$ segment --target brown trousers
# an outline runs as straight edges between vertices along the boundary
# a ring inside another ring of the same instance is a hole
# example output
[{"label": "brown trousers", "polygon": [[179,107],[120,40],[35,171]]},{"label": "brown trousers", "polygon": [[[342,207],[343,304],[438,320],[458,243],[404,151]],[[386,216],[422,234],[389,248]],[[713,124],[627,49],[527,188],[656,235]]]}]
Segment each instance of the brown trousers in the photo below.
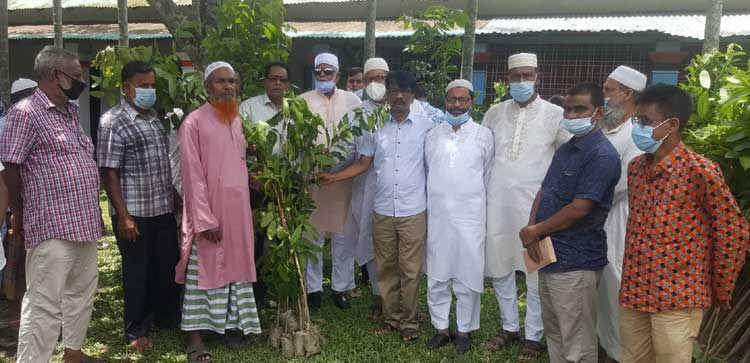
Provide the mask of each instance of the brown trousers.
[{"label": "brown trousers", "polygon": [[397,329],[401,330],[409,328],[418,330],[419,324],[417,319],[419,290],[419,276],[422,269],[426,232],[426,221],[425,212],[413,216],[403,217],[390,217],[373,213],[373,232],[375,259],[378,269],[379,279],[378,283],[383,301],[383,313],[385,323]]}]

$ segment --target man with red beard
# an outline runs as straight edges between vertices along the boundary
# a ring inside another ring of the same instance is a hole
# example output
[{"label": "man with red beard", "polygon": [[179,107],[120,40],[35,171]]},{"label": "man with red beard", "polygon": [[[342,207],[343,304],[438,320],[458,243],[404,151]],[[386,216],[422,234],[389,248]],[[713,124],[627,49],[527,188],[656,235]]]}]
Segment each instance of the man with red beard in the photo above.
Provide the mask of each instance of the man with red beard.
[{"label": "man with red beard", "polygon": [[236,73],[228,63],[216,62],[209,65],[204,72],[204,82],[209,98],[208,103],[191,113],[179,129],[181,174],[184,190],[184,209],[182,224],[181,258],[176,271],[176,282],[185,284],[181,329],[189,332],[187,345],[188,361],[209,361],[212,357],[203,344],[200,331],[211,331],[225,335],[224,343],[230,347],[244,346],[244,335],[261,333],[255,302],[252,283],[257,280],[254,262],[254,239],[247,170],[245,163],[247,145],[244,139],[238,109],[238,82]]}]

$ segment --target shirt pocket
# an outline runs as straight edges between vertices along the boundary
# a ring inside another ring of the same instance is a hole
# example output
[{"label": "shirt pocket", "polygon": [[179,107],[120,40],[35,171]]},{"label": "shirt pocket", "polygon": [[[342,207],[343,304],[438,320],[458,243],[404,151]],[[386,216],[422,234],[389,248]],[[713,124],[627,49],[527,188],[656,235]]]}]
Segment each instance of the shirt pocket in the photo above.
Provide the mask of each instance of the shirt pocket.
[{"label": "shirt pocket", "polygon": [[563,169],[557,181],[553,186],[553,190],[555,194],[560,200],[567,201],[572,201],[575,196],[575,192],[578,180],[578,171],[569,169]]},{"label": "shirt pocket", "polygon": [[68,128],[60,126],[51,126],[41,133],[45,145],[49,150],[51,152],[55,154],[68,154],[74,152],[79,143],[78,136]]}]

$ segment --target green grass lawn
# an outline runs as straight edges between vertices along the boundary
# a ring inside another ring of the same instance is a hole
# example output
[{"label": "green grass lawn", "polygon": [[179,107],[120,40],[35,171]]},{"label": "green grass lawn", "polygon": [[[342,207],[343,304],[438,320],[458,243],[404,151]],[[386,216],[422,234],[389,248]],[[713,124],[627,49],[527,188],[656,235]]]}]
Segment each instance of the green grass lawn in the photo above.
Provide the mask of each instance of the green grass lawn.
[{"label": "green grass lawn", "polygon": [[[326,340],[321,354],[308,358],[286,360],[271,348],[265,335],[260,336],[252,346],[239,350],[227,350],[218,338],[206,340],[214,356],[214,362],[327,362],[415,362],[516,362],[519,348],[515,347],[494,353],[487,352],[482,344],[500,329],[499,314],[496,300],[489,284],[482,297],[481,329],[473,334],[473,349],[464,355],[456,355],[451,344],[437,351],[429,351],[424,345],[435,332],[428,320],[424,322],[421,329],[422,337],[418,344],[411,346],[401,344],[397,333],[380,336],[371,332],[378,324],[365,319],[371,299],[370,290],[358,282],[364,296],[352,300],[352,308],[343,312],[334,306],[329,294],[325,295],[322,308],[312,314],[312,319],[320,328]],[[99,288],[85,350],[89,354],[105,358],[112,362],[186,362],[186,356],[183,352],[184,334],[177,330],[165,331],[156,331],[152,334],[156,347],[151,351],[143,353],[129,349],[124,342],[122,320],[123,296],[120,277],[120,258],[110,224],[105,201],[102,205],[107,234],[99,244]],[[262,327],[266,330],[273,314],[273,310],[268,309],[261,312]],[[423,278],[421,300],[422,309],[427,312],[425,295],[426,283]],[[52,361],[61,361],[61,349],[59,345]],[[330,253],[326,257],[326,271],[330,271]],[[11,357],[0,356],[0,362],[12,362]],[[525,312],[525,302],[522,296],[520,311]],[[524,293],[523,285],[519,284],[519,295]],[[324,287],[329,288],[329,280]]]}]

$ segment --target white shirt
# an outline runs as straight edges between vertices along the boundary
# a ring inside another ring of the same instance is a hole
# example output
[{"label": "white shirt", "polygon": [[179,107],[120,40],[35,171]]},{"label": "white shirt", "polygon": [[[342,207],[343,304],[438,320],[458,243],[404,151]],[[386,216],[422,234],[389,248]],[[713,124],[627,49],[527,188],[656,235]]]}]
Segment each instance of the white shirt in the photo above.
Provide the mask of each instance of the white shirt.
[{"label": "white shirt", "polygon": [[[242,102],[239,108],[240,114],[244,120],[252,123],[263,122],[267,121],[274,117],[280,110],[275,106],[265,92],[263,94],[253,97]],[[274,128],[279,132],[279,137],[274,145],[273,152],[279,155],[282,151],[282,140],[286,138],[283,122],[279,122]]]},{"label": "white shirt", "polygon": [[524,108],[520,107],[518,103],[511,99],[494,106],[486,113],[483,124],[493,132],[495,140],[495,152],[488,189],[488,217],[486,254],[487,262],[485,269],[488,277],[503,277],[516,270],[525,271],[519,232],[528,222],[531,207],[558,146],[567,141],[572,136],[560,127],[563,116],[563,109],[538,97]]},{"label": "white shirt", "polygon": [[454,131],[453,126],[445,122],[435,127],[428,133],[425,145],[425,159],[427,167],[427,210],[428,216],[426,255],[426,273],[432,279],[443,282],[455,279],[478,293],[483,292],[484,278],[487,189],[494,151],[494,142],[492,132],[487,128],[470,120]]},{"label": "white shirt", "polygon": [[395,217],[413,216],[422,212],[426,209],[426,179],[424,159],[424,147],[426,134],[435,124],[423,114],[414,114],[410,113],[406,120],[401,123],[396,122],[391,115],[388,120],[380,129],[375,132],[368,142],[363,142],[358,152],[363,155],[374,156],[374,167],[376,175],[376,189],[374,205],[374,211],[381,215]]}]

